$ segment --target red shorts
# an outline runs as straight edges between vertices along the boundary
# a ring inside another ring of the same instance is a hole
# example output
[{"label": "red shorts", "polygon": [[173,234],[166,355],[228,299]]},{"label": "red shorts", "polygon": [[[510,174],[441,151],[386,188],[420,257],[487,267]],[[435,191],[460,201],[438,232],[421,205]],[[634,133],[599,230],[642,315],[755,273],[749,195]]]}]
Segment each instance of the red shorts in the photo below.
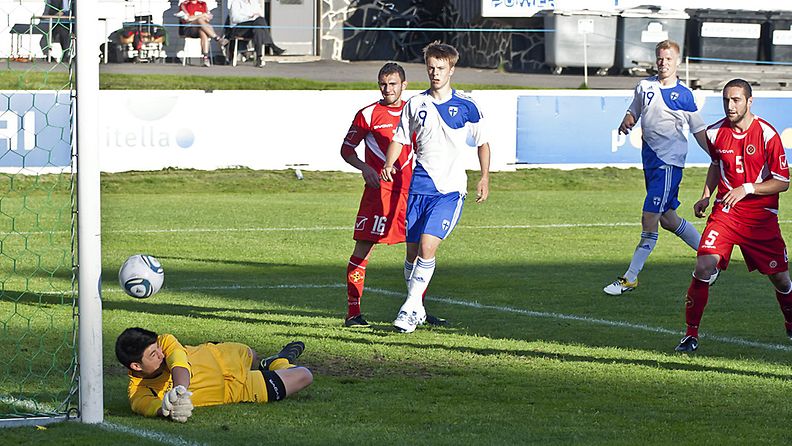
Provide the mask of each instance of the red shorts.
[{"label": "red shorts", "polygon": [[739,245],[749,271],[757,270],[761,273],[767,275],[788,271],[788,262],[785,243],[781,233],[777,218],[773,218],[761,223],[744,223],[739,221],[718,209],[709,218],[700,242],[697,255],[720,255],[718,268],[723,269],[727,268],[734,245]]},{"label": "red shorts", "polygon": [[406,233],[405,220],[408,191],[393,190],[365,187],[355,224],[353,240],[355,240],[386,244],[394,244],[404,242]]}]

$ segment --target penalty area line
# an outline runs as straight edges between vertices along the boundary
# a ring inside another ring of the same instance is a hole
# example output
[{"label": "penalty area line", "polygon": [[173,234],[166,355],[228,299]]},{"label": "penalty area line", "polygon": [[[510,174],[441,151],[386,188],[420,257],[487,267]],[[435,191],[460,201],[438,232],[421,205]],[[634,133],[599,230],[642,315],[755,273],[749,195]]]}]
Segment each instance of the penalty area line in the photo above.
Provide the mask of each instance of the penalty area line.
[{"label": "penalty area line", "polygon": [[[505,313],[518,314],[531,317],[579,322],[586,324],[599,325],[653,333],[658,334],[682,336],[684,332],[681,331],[635,323],[553,312],[544,312],[497,305],[491,305],[445,297],[427,295],[426,299],[435,302],[464,307],[495,311]],[[270,285],[249,285],[232,284],[228,285],[167,288],[172,291],[268,289],[310,289],[333,288],[347,288],[342,284],[292,284]],[[754,341],[739,338],[701,333],[700,338],[746,347],[750,347],[764,350],[792,352],[792,346]],[[367,291],[393,297],[404,297],[404,292],[398,292],[377,288],[366,288]]]},{"label": "penalty area line", "polygon": [[122,433],[163,443],[164,444],[174,446],[203,446],[205,443],[199,443],[187,440],[175,435],[162,432],[153,431],[131,427],[109,422],[104,422],[97,425],[99,427],[108,431]]}]

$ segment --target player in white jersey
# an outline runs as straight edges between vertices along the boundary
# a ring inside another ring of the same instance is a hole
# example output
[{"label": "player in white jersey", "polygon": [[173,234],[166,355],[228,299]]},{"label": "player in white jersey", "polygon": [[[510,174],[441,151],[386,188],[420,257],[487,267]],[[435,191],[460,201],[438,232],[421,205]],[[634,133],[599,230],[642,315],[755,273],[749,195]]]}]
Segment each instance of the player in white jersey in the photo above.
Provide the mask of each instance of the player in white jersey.
[{"label": "player in white jersey", "polygon": [[[699,247],[700,235],[694,227],[675,212],[679,205],[678,194],[688,147],[687,132],[693,133],[699,145],[706,150],[705,124],[699,115],[691,90],[677,78],[677,69],[681,58],[678,44],[668,39],[657,44],[656,53],[657,75],[640,81],[635,90],[634,98],[619,127],[619,133],[628,134],[640,117],[642,124],[642,160],[647,194],[643,206],[641,236],[627,271],[602,290],[609,295],[620,295],[637,287],[638,283],[637,277],[655,246],[658,238],[658,225],[678,236],[695,251]],[[711,283],[718,277],[715,271]]]},{"label": "player in white jersey", "polygon": [[490,148],[482,129],[482,115],[477,105],[468,97],[453,90],[450,83],[459,54],[453,46],[434,41],[423,50],[430,86],[428,90],[409,99],[403,110],[399,126],[389,147],[380,178],[390,182],[397,171],[395,163],[403,145],[415,142],[416,160],[407,204],[407,258],[404,271],[409,293],[394,322],[394,327],[408,334],[427,319],[421,296],[428,286],[435,269],[435,254],[440,244],[451,232],[459,220],[466,194],[467,179],[463,159],[464,151],[477,147],[482,179],[477,184],[477,202],[485,202],[489,193],[489,176]]}]

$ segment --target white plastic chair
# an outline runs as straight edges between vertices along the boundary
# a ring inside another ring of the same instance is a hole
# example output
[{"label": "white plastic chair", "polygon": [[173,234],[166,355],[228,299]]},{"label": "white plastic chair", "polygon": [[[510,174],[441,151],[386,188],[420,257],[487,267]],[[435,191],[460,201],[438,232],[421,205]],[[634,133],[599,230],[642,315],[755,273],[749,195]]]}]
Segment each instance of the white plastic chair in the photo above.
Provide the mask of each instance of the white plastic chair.
[{"label": "white plastic chair", "polygon": [[202,58],[203,54],[201,46],[201,38],[192,38],[184,37],[184,48],[177,53],[177,57],[181,59],[184,67],[187,63],[188,58]]}]

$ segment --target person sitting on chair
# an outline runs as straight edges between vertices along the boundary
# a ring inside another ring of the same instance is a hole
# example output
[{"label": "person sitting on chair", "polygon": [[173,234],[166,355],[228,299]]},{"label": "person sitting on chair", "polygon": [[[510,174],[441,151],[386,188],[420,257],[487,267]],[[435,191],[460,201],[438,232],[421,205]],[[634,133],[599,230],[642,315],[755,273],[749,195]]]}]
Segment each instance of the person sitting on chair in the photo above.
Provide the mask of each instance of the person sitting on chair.
[{"label": "person sitting on chair", "polygon": [[233,27],[227,33],[228,38],[242,37],[247,38],[252,38],[254,43],[258,66],[264,66],[263,53],[262,47],[268,46],[272,54],[278,56],[283,54],[285,50],[277,46],[274,42],[271,36],[268,23],[261,13],[261,5],[258,0],[229,0],[230,25]]},{"label": "person sitting on chair", "polygon": [[[52,48],[51,44],[57,42],[61,46],[62,54],[61,60],[69,60],[70,53],[72,17],[75,6],[76,0],[47,0],[43,15],[45,17],[53,17],[49,32],[50,36],[48,41],[46,34],[41,38],[41,48],[48,52],[52,53]],[[42,19],[41,23],[49,23],[49,20]]]},{"label": "person sitting on chair", "polygon": [[203,57],[203,64],[208,67],[211,65],[209,55],[209,38],[213,39],[222,47],[228,44],[228,40],[217,35],[210,23],[213,17],[208,11],[207,4],[201,0],[184,0],[179,7],[180,11],[177,15],[180,19],[181,24],[185,26],[180,27],[180,35],[187,38],[200,38]]}]

